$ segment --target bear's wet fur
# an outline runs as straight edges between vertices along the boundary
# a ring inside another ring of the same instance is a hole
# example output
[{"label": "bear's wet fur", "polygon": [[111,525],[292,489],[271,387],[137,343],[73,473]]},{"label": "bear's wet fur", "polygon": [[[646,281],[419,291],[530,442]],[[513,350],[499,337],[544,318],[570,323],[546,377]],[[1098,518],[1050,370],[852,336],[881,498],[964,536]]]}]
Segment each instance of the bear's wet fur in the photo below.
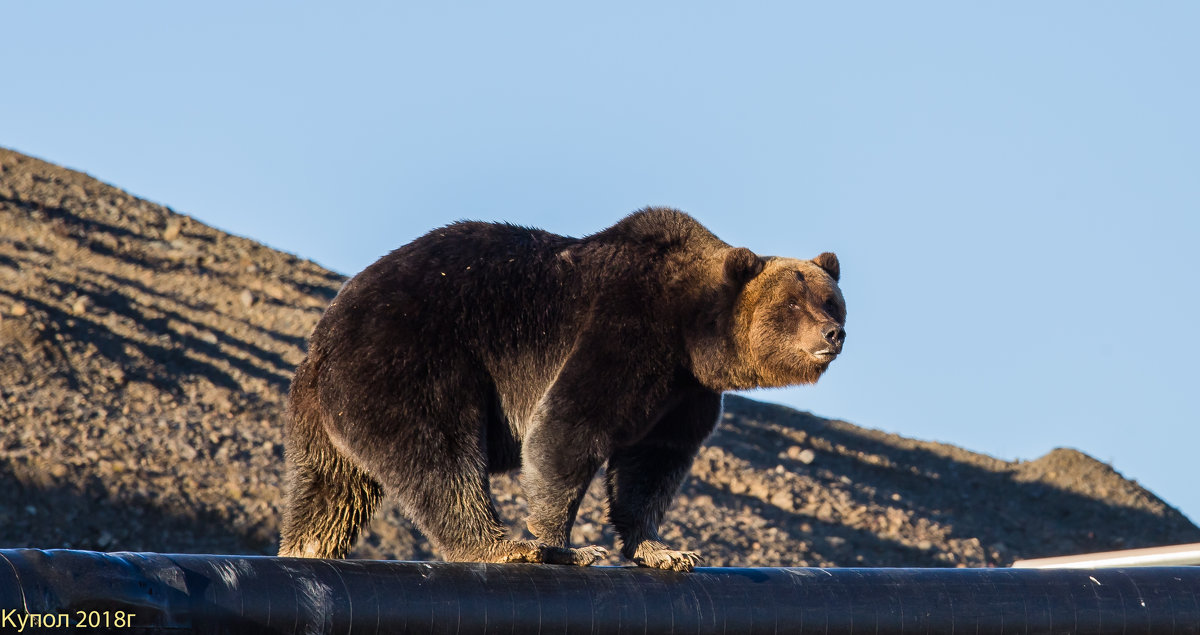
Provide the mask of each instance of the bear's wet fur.
[{"label": "bear's wet fur", "polygon": [[[433,231],[389,253],[346,283],[317,324],[291,386],[286,432],[288,483],[280,556],[344,557],[385,494],[399,499],[402,510],[448,560],[589,565],[606,552],[599,546],[573,548],[567,543],[578,506],[591,480],[604,465],[609,517],[619,536],[622,555],[641,565],[690,571],[700,556],[663,545],[656,529],[701,445],[718,423],[723,390],[814,383],[842,349],[845,315],[836,256],[827,252],[811,260],[763,257],[721,241],[690,216],[669,208],[646,208],[595,234],[578,239],[508,224],[460,222]],[[509,540],[490,498],[489,474],[517,470],[529,503],[527,526],[533,540]]]}]

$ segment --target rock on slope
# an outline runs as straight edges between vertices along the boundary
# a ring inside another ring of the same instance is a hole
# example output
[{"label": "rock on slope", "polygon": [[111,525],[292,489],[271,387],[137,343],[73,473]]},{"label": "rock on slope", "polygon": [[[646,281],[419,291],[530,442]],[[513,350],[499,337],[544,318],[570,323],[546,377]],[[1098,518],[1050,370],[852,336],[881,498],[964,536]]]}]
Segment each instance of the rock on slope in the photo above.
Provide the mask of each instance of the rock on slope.
[{"label": "rock on slope", "polygon": [[[304,339],[344,278],[315,264],[223,232],[73,171],[0,148],[0,545],[175,552],[272,553],[276,546],[283,468],[280,419],[289,375],[303,355]],[[1073,450],[1057,450],[1036,461],[1014,464],[938,443],[919,442],[739,397],[729,397],[721,428],[702,451],[664,526],[664,534],[684,547],[702,550],[709,565],[1003,566],[1015,558],[1200,540],[1200,531],[1173,508],[1103,464]],[[429,545],[390,506],[379,515],[354,552],[357,557],[431,558]],[[589,491],[573,539],[612,546],[598,486]],[[514,478],[500,477],[492,489],[505,519],[517,526],[524,503]]]}]

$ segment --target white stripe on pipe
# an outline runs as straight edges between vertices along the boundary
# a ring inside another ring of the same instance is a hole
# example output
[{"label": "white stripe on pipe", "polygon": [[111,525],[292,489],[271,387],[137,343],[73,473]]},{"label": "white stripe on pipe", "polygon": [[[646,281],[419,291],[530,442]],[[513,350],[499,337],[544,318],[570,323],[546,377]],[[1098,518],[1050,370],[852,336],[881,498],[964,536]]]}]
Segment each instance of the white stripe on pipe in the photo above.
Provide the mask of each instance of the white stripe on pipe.
[{"label": "white stripe on pipe", "polygon": [[1200,565],[1200,542],[1180,545],[1105,552],[1087,554],[1022,560],[1014,561],[1012,568],[1087,568]]}]

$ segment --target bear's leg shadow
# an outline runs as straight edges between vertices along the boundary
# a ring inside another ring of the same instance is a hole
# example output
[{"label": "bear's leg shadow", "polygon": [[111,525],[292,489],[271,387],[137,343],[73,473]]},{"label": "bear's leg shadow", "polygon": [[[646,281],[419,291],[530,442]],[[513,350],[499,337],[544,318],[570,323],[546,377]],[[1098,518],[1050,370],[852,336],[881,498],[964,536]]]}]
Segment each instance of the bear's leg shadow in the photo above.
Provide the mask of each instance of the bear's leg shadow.
[{"label": "bear's leg shadow", "polygon": [[474,562],[544,562],[544,555],[539,545],[533,541],[509,540],[505,538],[507,531],[494,508],[490,495],[489,478],[481,457],[445,454],[433,460],[438,469],[427,469],[420,472],[415,480],[405,480],[387,488],[394,492],[406,516],[433,542],[442,557],[447,561]]},{"label": "bear's leg shadow", "polygon": [[386,492],[397,499],[404,513],[433,543],[440,555],[447,561],[478,562],[561,562],[567,556],[536,541],[506,539],[507,528],[501,521],[492,501],[486,447],[486,404],[474,404],[434,391],[427,391],[423,396],[409,395],[407,411],[410,418],[389,434],[372,439],[370,446],[361,448],[360,454],[365,466],[383,485]]},{"label": "bear's leg shadow", "polygon": [[702,558],[697,552],[674,550],[662,542],[658,532],[659,525],[674,496],[687,476],[700,446],[716,426],[721,410],[721,394],[704,390],[686,397],[681,404],[670,410],[647,436],[634,445],[619,449],[610,457],[605,477],[609,506],[609,518],[620,536],[622,555],[641,566],[679,571],[691,571]]},{"label": "bear's leg shadow", "polygon": [[608,553],[606,549],[593,545],[577,548],[569,547],[570,534],[578,509],[591,481],[603,462],[605,444],[599,439],[591,440],[580,434],[580,428],[552,424],[537,425],[523,442],[521,483],[529,503],[528,529],[545,548],[547,563],[588,566]]}]

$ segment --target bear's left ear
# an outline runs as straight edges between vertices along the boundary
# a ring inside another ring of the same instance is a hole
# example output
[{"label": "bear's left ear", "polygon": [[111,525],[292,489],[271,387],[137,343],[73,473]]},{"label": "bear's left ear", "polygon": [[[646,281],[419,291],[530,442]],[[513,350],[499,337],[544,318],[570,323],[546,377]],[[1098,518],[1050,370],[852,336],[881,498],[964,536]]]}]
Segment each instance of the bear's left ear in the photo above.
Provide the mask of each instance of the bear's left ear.
[{"label": "bear's left ear", "polygon": [[839,281],[840,275],[840,265],[836,255],[831,252],[825,252],[813,259],[813,262],[819,266],[829,274],[835,281]]},{"label": "bear's left ear", "polygon": [[739,285],[744,284],[761,272],[764,266],[764,260],[745,247],[731,248],[725,257],[724,268],[724,275],[727,280]]}]

